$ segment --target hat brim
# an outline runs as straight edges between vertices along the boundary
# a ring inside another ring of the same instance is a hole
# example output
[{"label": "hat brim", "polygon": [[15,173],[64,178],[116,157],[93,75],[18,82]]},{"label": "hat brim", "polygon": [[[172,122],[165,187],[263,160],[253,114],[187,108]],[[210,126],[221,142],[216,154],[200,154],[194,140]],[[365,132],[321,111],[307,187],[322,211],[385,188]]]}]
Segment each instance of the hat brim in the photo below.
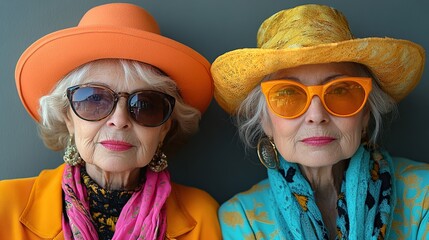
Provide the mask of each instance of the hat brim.
[{"label": "hat brim", "polygon": [[382,89],[398,102],[411,92],[419,82],[423,72],[425,58],[424,49],[419,45],[409,41],[389,38],[363,38],[309,47],[303,47],[292,49],[271,49],[251,48],[234,50],[218,57],[212,64],[211,71],[214,81],[215,89],[214,96],[219,105],[228,113],[235,114],[238,107],[248,94],[252,90],[259,84],[263,77],[281,69],[290,68],[302,65],[336,62],[354,62],[366,65],[378,77]]},{"label": "hat brim", "polygon": [[177,83],[181,95],[186,103],[196,108],[203,113],[210,103],[213,92],[213,86],[210,71],[210,63],[197,52],[183,44],[157,34],[130,28],[112,27],[86,26],[88,27],[75,27],[62,30],[46,35],[31,45],[22,55],[17,64],[15,75],[17,90],[25,108],[36,121],[41,121],[38,113],[39,99],[50,92],[57,82],[67,74],[81,65],[95,60],[112,58],[117,59],[129,59],[147,63],[157,67],[163,71]]}]

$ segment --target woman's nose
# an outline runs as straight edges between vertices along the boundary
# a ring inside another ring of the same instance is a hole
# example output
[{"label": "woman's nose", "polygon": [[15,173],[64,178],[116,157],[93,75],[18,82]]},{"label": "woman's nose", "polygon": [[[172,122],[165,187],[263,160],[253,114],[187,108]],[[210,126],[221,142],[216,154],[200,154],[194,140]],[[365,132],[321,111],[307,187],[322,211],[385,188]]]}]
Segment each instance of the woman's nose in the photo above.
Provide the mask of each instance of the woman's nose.
[{"label": "woman's nose", "polygon": [[129,128],[131,125],[131,120],[127,107],[127,100],[124,98],[120,98],[117,103],[115,108],[112,113],[108,118],[107,124],[110,126],[120,129]]},{"label": "woman's nose", "polygon": [[305,119],[307,123],[316,124],[324,123],[329,122],[329,113],[325,108],[322,102],[319,97],[315,96],[314,96],[311,101],[310,105],[305,114]]}]

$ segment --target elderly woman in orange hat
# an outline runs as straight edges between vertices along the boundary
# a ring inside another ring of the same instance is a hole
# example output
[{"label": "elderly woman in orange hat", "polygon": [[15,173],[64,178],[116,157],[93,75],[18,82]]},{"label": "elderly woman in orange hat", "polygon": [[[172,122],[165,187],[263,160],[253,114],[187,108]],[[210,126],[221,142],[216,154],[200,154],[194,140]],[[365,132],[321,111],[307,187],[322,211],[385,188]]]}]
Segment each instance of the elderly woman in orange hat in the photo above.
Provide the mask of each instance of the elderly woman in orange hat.
[{"label": "elderly woman in orange hat", "polygon": [[424,62],[424,50],[418,45],[409,41],[386,38],[353,38],[344,15],[328,6],[314,5],[304,5],[276,13],[262,23],[257,36],[258,48],[233,50],[217,58],[211,68],[215,86],[215,97],[221,108],[236,116],[241,139],[250,147],[256,147],[259,158],[268,170],[268,178],[258,183],[249,190],[238,194],[221,206],[219,216],[224,239],[427,239],[429,235],[429,201],[426,197],[429,193],[429,165],[402,158],[391,157],[387,151],[376,145],[384,114],[397,110],[395,104],[411,92],[421,78]]},{"label": "elderly woman in orange hat", "polygon": [[200,117],[211,101],[213,86],[209,70],[210,65],[204,57],[185,45],[160,35],[158,26],[154,18],[142,8],[131,4],[106,4],[91,9],[83,17],[78,26],[58,31],[45,36],[34,43],[23,53],[16,66],[16,84],[21,99],[29,114],[39,123],[41,136],[48,147],[55,150],[65,149],[64,159],[65,163],[56,169],[43,171],[36,178],[0,181],[0,216],[3,221],[0,239],[216,239],[221,239],[217,214],[218,204],[209,194],[197,189],[171,183],[164,149],[179,138],[195,133]]}]

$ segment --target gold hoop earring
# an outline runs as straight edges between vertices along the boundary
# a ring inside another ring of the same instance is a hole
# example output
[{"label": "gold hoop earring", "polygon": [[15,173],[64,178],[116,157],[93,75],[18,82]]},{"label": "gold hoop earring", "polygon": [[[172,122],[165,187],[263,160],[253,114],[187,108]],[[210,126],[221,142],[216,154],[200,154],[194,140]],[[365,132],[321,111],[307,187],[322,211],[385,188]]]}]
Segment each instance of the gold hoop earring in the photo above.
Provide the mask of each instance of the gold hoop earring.
[{"label": "gold hoop earring", "polygon": [[160,143],[157,149],[155,154],[152,159],[148,165],[150,169],[154,172],[160,172],[167,168],[168,167],[167,156],[163,153],[161,149],[162,147],[162,143]]},{"label": "gold hoop earring", "polygon": [[257,148],[257,153],[260,161],[266,168],[273,169],[278,169],[279,165],[279,161],[277,153],[276,147],[271,137],[263,136],[265,137],[261,137],[258,141]]},{"label": "gold hoop earring", "polygon": [[74,138],[72,134],[70,134],[68,141],[68,143],[64,153],[63,159],[65,163],[71,166],[81,165],[83,162],[82,158],[81,158],[74,141]]}]

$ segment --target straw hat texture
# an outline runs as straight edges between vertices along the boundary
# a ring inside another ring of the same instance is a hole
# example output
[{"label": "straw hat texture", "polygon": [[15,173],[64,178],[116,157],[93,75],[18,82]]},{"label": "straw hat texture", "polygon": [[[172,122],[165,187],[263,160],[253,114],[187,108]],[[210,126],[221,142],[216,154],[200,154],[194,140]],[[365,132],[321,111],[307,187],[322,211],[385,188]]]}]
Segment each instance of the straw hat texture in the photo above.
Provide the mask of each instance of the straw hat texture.
[{"label": "straw hat texture", "polygon": [[212,64],[211,71],[214,80],[215,90],[214,94],[217,102],[227,113],[234,114],[238,107],[252,89],[256,87],[264,76],[282,69],[294,67],[301,65],[337,62],[354,62],[364,64],[379,78],[381,87],[389,95],[398,102],[410,93],[419,82],[423,72],[425,57],[424,49],[418,44],[405,40],[373,37],[365,38],[354,38],[349,28],[348,22],[342,13],[328,6],[311,4],[280,11],[267,19],[261,25],[257,34],[257,48],[247,48],[230,51],[218,57]]},{"label": "straw hat texture", "polygon": [[181,95],[186,103],[204,112],[212,99],[213,91],[213,84],[210,72],[210,63],[201,55],[194,50],[172,39],[162,36],[156,20],[144,9],[136,5],[125,3],[112,3],[94,7],[84,15],[77,26],[57,31],[42,37],[24,51],[17,63],[15,75],[17,89],[23,104],[28,112],[36,121],[40,121],[38,110],[40,97],[49,93],[58,81],[74,69],[88,62],[100,59],[129,59],[147,63],[157,67],[163,71],[177,83]]}]

